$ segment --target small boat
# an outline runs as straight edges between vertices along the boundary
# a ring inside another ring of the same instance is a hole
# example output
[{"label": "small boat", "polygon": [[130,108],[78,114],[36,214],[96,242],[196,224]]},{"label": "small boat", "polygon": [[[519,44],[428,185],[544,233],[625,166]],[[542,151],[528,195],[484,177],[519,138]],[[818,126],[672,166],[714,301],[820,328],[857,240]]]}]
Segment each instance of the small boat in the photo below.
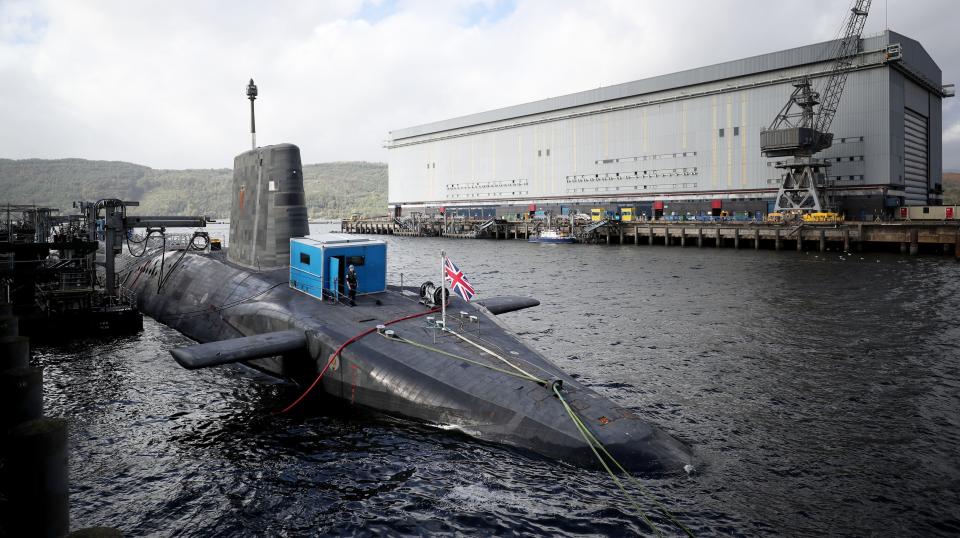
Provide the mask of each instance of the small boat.
[{"label": "small boat", "polygon": [[576,243],[576,239],[569,234],[553,229],[540,231],[537,235],[528,237],[528,242],[541,243],[564,244]]}]

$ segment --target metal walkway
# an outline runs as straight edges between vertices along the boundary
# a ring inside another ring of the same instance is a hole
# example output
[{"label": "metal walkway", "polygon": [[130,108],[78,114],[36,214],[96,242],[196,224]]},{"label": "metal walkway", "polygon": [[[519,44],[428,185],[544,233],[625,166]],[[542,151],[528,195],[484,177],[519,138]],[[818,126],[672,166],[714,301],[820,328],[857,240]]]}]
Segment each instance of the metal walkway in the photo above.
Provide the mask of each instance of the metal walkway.
[{"label": "metal walkway", "polygon": [[594,223],[588,226],[583,230],[582,234],[588,234],[610,224],[611,221],[609,219],[605,219]]}]

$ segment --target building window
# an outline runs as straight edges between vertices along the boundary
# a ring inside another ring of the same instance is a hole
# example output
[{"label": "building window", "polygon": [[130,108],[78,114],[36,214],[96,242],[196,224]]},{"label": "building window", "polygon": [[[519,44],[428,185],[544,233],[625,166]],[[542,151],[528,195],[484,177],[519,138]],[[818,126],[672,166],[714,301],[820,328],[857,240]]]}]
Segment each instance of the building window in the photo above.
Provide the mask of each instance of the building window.
[{"label": "building window", "polygon": [[305,265],[309,265],[310,263],[310,258],[309,254],[302,252],[299,255],[300,263]]},{"label": "building window", "polygon": [[725,129],[721,128],[719,130],[719,137],[724,137],[724,130]]},{"label": "building window", "polygon": [[550,149],[547,149],[546,152],[546,156],[548,156],[549,158],[550,154]]},{"label": "building window", "polygon": [[929,211],[929,207],[924,207],[923,209],[923,213],[925,214],[929,214],[930,210]]},{"label": "building window", "polygon": [[542,155],[542,151],[540,150],[538,150],[538,157],[541,157]]},{"label": "building window", "polygon": [[735,126],[734,129],[733,135],[735,136],[739,136],[740,133],[739,126]]}]

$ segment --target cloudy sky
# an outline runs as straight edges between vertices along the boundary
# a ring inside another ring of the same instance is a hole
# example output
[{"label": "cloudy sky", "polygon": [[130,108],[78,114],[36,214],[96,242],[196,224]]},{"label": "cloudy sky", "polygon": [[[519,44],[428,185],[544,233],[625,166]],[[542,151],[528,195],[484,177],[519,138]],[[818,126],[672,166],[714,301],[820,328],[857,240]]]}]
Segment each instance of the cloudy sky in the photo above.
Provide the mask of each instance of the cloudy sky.
[{"label": "cloudy sky", "polygon": [[[232,158],[249,144],[246,81],[253,76],[261,90],[256,110],[259,143],[293,142],[300,145],[305,163],[345,160],[387,160],[382,145],[390,130],[485,110],[681,70],[829,39],[836,33],[849,0],[807,0],[803,2],[772,2],[765,0],[526,0],[352,0],[300,1],[0,0],[0,158],[82,158],[130,161],[158,168],[208,168],[232,166]],[[876,33],[888,27],[919,40],[943,69],[944,83],[960,82],[960,8],[954,0],[875,0],[865,32]],[[960,170],[960,108],[955,97],[944,103],[944,167]]]}]

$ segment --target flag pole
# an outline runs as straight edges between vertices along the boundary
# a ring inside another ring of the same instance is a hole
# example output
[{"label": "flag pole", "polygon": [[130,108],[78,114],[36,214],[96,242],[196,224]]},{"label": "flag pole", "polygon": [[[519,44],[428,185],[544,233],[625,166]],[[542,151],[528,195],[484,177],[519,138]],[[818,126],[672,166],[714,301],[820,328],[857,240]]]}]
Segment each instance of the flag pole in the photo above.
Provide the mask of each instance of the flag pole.
[{"label": "flag pole", "polygon": [[443,330],[446,330],[446,286],[445,263],[445,251],[441,249],[441,282],[442,290],[440,295],[441,297],[442,313],[442,322]]}]

